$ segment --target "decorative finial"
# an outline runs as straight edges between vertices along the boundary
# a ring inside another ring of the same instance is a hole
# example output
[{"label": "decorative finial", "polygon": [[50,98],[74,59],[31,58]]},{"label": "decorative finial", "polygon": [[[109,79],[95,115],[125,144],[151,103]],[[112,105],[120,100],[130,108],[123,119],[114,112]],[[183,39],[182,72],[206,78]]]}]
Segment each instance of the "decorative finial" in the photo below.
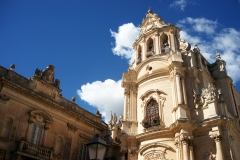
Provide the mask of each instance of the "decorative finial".
[{"label": "decorative finial", "polygon": [[11,64],[10,66],[10,70],[14,70],[15,68],[15,64]]},{"label": "decorative finial", "polygon": [[72,102],[74,102],[75,104],[76,98],[77,97],[72,97]]},{"label": "decorative finial", "polygon": [[148,13],[153,13],[153,12],[149,6]]}]

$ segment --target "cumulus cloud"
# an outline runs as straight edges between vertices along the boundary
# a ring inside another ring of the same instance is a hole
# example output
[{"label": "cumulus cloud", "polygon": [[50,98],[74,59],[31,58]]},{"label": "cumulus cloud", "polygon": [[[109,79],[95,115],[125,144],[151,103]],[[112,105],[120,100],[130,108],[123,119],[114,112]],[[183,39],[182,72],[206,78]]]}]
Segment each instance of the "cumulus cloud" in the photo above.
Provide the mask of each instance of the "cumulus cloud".
[{"label": "cumulus cloud", "polygon": [[170,7],[176,7],[176,8],[180,7],[180,8],[183,12],[187,4],[187,1],[185,0],[174,0],[170,5]]},{"label": "cumulus cloud", "polygon": [[[226,61],[227,65],[227,71],[229,76],[233,79],[234,83],[235,83],[240,80],[240,74],[236,73],[240,70],[240,44],[239,46],[240,38],[240,32],[233,28],[229,28],[219,29],[218,32],[215,32],[218,26],[218,24],[216,21],[212,21],[204,18],[198,18],[194,19],[189,17],[178,22],[183,29],[180,33],[181,37],[180,38],[185,40],[189,42],[192,46],[197,43],[204,57],[212,64],[215,60],[215,54],[217,50],[220,52],[222,59]],[[208,34],[204,34],[204,36],[199,35],[199,33],[210,33]],[[185,26],[183,25],[190,25],[190,28]],[[196,23],[199,21],[199,24]]]},{"label": "cumulus cloud", "polygon": [[184,27],[185,24],[190,24],[193,29],[197,32],[201,32],[209,34],[213,34],[214,33],[216,28],[217,28],[218,22],[216,21],[209,20],[205,18],[196,18],[196,19],[189,17],[188,17],[184,19],[179,21],[177,25],[181,27]]},{"label": "cumulus cloud", "polygon": [[118,32],[115,32],[110,29],[111,36],[115,38],[115,45],[113,49],[112,47],[112,50],[114,54],[122,57],[129,60],[129,64],[131,64],[133,62],[134,58],[134,51],[132,47],[132,46],[134,42],[137,38],[140,32],[140,28],[133,25],[135,24],[132,23],[126,23],[128,24],[124,24],[120,26],[119,25]]},{"label": "cumulus cloud", "polygon": [[81,99],[85,101],[90,105],[96,107],[105,118],[105,122],[107,122],[110,120],[111,112],[112,110],[112,113],[116,113],[117,115],[122,114],[123,110],[124,96],[123,89],[121,86],[121,80],[117,81],[111,80],[112,79],[108,79],[103,82],[101,81],[97,81],[83,85],[82,85],[80,90],[77,91],[77,92]]}]

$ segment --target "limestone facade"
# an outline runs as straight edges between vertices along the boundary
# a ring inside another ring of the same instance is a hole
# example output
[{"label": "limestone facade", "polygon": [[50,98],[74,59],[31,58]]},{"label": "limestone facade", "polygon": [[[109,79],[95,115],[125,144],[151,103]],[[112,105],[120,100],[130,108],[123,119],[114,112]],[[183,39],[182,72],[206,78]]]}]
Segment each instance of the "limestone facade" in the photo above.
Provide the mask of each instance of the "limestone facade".
[{"label": "limestone facade", "polygon": [[160,16],[149,10],[140,27],[141,31],[138,38],[133,45],[136,55],[135,60],[130,66],[127,72],[123,73],[122,80],[122,86],[125,92],[124,108],[124,112],[120,126],[118,125],[119,130],[113,131],[113,136],[117,137],[120,141],[120,146],[121,160],[201,160],[205,159],[212,160],[236,160],[240,159],[240,100],[240,95],[234,86],[231,78],[227,75],[226,64],[217,51],[216,56],[216,61],[211,64],[203,57],[200,50],[196,44],[191,51],[191,46],[187,41],[179,39],[179,35],[180,29],[170,23],[166,24]]},{"label": "limestone facade", "polygon": [[54,79],[54,66],[50,65],[44,70],[36,69],[35,73],[32,77],[28,79],[14,72],[13,68],[7,69],[0,66],[0,148],[0,159],[11,160],[9,159],[22,160],[48,159],[57,160],[83,160],[87,158],[86,144],[97,134],[102,134],[101,138],[104,139],[107,132],[107,124],[102,121],[101,115],[98,111],[95,115],[83,109],[76,104],[74,96],[71,102],[61,96],[60,79]]}]

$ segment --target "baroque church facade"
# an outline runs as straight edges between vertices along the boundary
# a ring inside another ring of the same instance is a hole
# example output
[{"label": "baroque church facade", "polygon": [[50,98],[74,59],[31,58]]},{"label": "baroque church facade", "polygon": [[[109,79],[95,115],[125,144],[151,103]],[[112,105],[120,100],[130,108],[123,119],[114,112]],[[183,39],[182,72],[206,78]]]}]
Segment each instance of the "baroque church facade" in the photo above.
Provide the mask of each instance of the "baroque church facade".
[{"label": "baroque church facade", "polygon": [[232,79],[227,75],[226,64],[217,51],[216,56],[216,61],[211,64],[205,59],[197,45],[191,50],[190,44],[184,40],[179,40],[179,35],[180,29],[170,23],[166,24],[157,14],[149,10],[140,27],[141,31],[138,38],[133,45],[135,52],[135,60],[128,69],[128,72],[123,73],[122,80],[122,85],[125,97],[124,102],[124,113],[120,125],[109,125],[112,131],[113,139],[117,138],[120,142],[120,148],[121,160],[222,160],[236,160],[240,159],[240,94],[232,83]]},{"label": "baroque church facade", "polygon": [[29,160],[41,159],[48,160],[88,160],[86,144],[98,133],[109,145],[104,159],[122,160],[240,160],[240,94],[234,86],[231,78],[227,75],[226,64],[217,51],[216,56],[216,61],[211,64],[205,59],[196,44],[191,51],[191,45],[186,40],[180,40],[180,29],[170,23],[165,23],[161,17],[149,10],[140,27],[141,31],[138,38],[133,45],[135,52],[135,60],[129,67],[127,72],[123,73],[122,80],[122,86],[124,90],[124,99],[123,114],[118,119],[115,113],[108,124],[102,121],[101,113],[93,114],[83,109],[75,103],[75,97],[70,101],[61,96],[60,80],[54,78],[55,67],[50,65],[44,70],[37,69],[32,77],[28,79],[14,72],[14,67],[7,69],[0,66],[0,159]]}]

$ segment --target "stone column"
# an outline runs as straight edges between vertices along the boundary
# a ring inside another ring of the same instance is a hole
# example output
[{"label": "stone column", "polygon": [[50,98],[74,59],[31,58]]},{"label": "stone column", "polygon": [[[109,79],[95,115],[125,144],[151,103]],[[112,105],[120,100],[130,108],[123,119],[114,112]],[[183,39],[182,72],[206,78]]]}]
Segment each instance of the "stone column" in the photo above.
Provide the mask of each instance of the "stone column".
[{"label": "stone column", "polygon": [[189,141],[189,150],[190,154],[189,152],[189,158],[190,160],[194,160],[193,146],[193,140],[191,138]]},{"label": "stone column", "polygon": [[224,160],[224,158],[222,150],[222,143],[221,145],[222,137],[219,135],[214,135],[213,137],[215,141],[216,145],[216,160]]},{"label": "stone column", "polygon": [[182,137],[181,143],[182,141],[183,155],[183,160],[189,160],[189,148],[188,143],[189,145],[189,139],[186,137]]},{"label": "stone column", "polygon": [[171,46],[171,50],[175,52],[176,51],[175,46],[175,39],[173,30],[170,30],[171,34],[170,33]]},{"label": "stone column", "polygon": [[124,104],[124,120],[128,120],[129,116],[129,95],[130,93],[128,89],[125,89],[124,93],[125,97]]},{"label": "stone column", "polygon": [[142,60],[143,62],[146,58],[147,48],[146,40],[144,39],[142,43],[143,43],[142,54]]},{"label": "stone column", "polygon": [[183,104],[183,100],[182,89],[180,77],[180,71],[177,69],[175,69],[176,83],[177,89],[178,103],[179,104]]},{"label": "stone column", "polygon": [[159,33],[156,33],[155,36],[155,45],[154,49],[155,51],[155,55],[160,54],[159,47],[159,42],[160,44],[159,39]]},{"label": "stone column", "polygon": [[185,104],[187,104],[187,98],[186,94],[185,81],[184,82],[185,77],[183,76],[182,75],[181,81],[183,92],[184,105]]}]

